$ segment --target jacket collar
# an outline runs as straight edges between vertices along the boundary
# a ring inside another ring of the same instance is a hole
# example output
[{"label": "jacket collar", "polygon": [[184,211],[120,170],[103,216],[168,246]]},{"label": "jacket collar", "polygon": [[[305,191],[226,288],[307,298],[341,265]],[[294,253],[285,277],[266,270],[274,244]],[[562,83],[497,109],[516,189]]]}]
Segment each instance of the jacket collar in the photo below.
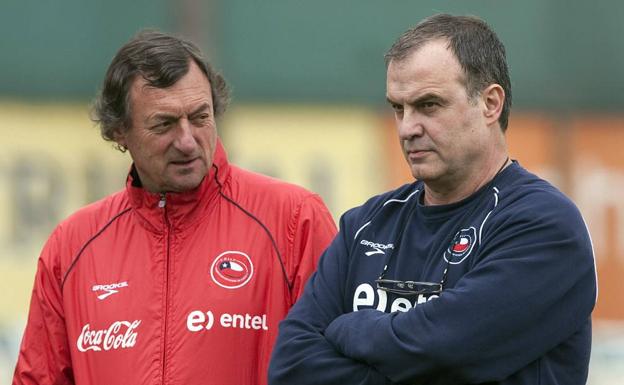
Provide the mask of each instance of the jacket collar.
[{"label": "jacket collar", "polygon": [[168,223],[172,229],[184,228],[193,224],[204,215],[211,206],[218,193],[220,188],[224,185],[230,174],[230,167],[225,150],[220,139],[217,139],[212,165],[208,173],[197,188],[185,192],[160,194],[148,192],[142,186],[133,163],[127,178],[126,187],[131,206],[150,227],[157,231],[162,231]]}]

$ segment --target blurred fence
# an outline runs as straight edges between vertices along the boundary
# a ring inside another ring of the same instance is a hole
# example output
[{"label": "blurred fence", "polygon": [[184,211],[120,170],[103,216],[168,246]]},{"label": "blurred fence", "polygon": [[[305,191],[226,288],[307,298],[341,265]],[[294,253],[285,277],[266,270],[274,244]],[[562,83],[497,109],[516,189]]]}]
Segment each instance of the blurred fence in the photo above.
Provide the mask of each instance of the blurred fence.
[{"label": "blurred fence", "polygon": [[[0,384],[10,382],[27,310],[38,253],[51,230],[61,219],[79,207],[123,187],[130,160],[101,139],[96,128],[90,123],[86,105],[15,104],[6,102],[0,104],[0,210],[0,325]],[[232,161],[242,166],[303,185],[321,194],[336,217],[349,208],[361,204],[369,197],[410,181],[409,172],[400,153],[391,119],[385,112],[359,107],[257,105],[232,108],[218,127]],[[624,201],[620,198],[624,187],[624,116],[554,116],[513,112],[508,136],[512,157],[526,167],[556,184],[577,203],[587,222],[593,237],[600,285],[599,300],[594,314],[595,332],[590,378],[590,385],[619,384],[624,375],[624,307],[619,296],[624,290],[624,222]]]}]

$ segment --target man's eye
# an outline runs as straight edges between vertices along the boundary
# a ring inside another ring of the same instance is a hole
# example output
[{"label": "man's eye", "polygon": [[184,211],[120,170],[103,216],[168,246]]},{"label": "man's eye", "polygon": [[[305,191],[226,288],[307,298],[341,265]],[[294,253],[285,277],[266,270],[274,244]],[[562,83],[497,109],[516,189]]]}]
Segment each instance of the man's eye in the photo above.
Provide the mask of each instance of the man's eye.
[{"label": "man's eye", "polygon": [[206,113],[204,113],[193,117],[193,119],[192,120],[195,125],[202,125],[206,124],[209,120],[210,118],[210,114]]},{"label": "man's eye", "polygon": [[403,110],[403,106],[398,104],[393,104],[395,103],[391,104],[392,109],[396,112],[402,112]]},{"label": "man's eye", "polygon": [[168,130],[173,126],[173,122],[171,121],[165,121],[158,123],[153,126],[152,126],[151,130],[155,132],[160,133],[164,132]]},{"label": "man's eye", "polygon": [[426,102],[422,102],[420,105],[420,109],[426,112],[432,112],[437,109],[440,105],[438,102],[432,101],[428,101]]}]

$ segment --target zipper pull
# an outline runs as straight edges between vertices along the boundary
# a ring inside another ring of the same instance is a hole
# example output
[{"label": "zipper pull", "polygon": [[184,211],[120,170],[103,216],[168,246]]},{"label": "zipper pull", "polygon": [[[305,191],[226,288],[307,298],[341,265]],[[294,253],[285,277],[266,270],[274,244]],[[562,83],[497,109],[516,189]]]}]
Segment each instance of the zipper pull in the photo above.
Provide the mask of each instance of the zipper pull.
[{"label": "zipper pull", "polygon": [[158,203],[158,207],[160,208],[164,208],[166,204],[166,197],[165,193],[161,193],[160,199]]}]

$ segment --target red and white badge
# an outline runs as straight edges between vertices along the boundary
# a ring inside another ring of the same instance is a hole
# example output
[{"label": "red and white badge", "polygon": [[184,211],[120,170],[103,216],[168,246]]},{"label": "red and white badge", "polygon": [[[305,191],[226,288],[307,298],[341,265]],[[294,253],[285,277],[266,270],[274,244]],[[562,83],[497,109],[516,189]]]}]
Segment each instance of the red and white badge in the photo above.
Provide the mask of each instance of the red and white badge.
[{"label": "red and white badge", "polygon": [[466,229],[462,229],[455,234],[453,240],[444,254],[445,260],[452,264],[458,264],[463,262],[471,253],[476,243],[476,227],[471,227]]},{"label": "red and white badge", "polygon": [[242,287],[250,281],[253,275],[253,265],[249,256],[241,251],[225,251],[217,256],[213,262],[210,270],[210,274],[214,282],[221,287],[229,289],[234,289]]}]

